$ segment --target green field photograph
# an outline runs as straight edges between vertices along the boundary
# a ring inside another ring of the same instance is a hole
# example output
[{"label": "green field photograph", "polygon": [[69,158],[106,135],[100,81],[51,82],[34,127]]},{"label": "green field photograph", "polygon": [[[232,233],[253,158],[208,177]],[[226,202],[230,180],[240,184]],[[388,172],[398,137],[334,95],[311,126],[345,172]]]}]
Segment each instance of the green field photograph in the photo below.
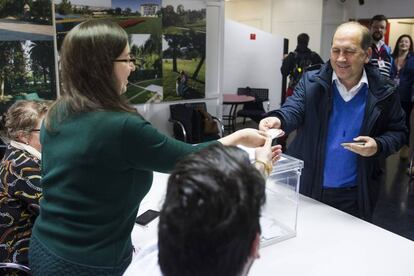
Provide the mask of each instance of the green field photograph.
[{"label": "green field photograph", "polygon": [[155,34],[160,36],[162,31],[161,24],[161,0],[112,0],[112,9],[115,16],[113,20],[118,22],[129,34]]},{"label": "green field photograph", "polygon": [[160,36],[162,32],[161,23],[161,0],[124,0],[102,1],[87,0],[78,2],[83,4],[74,4],[68,0],[55,0],[55,7],[56,31],[57,35],[58,49],[60,49],[61,44],[65,35],[76,25],[86,20],[101,19],[108,19],[117,22],[129,34],[155,34]]},{"label": "green field photograph", "polygon": [[[188,72],[194,72],[200,61],[199,59],[192,59],[188,60],[184,59],[177,59],[177,67],[180,72],[173,71],[173,63],[172,59],[163,59],[163,85],[164,101],[173,101],[185,99],[190,99],[205,98],[205,78],[204,80],[205,72],[205,67],[204,62],[200,70],[200,78],[195,80],[188,77]],[[183,91],[183,89],[180,90],[180,83],[185,82],[185,78],[187,78],[187,90]]]},{"label": "green field photograph", "polygon": [[130,53],[131,57],[136,59],[135,71],[133,71],[129,77],[129,84],[125,96],[131,104],[138,104],[151,102],[156,103],[162,101],[163,97],[162,76],[161,42],[161,37],[155,34],[132,34],[129,41],[130,47]]},{"label": "green field photograph", "polygon": [[53,40],[53,34],[54,32],[52,16],[52,0],[0,0],[0,41],[14,41],[37,40]]},{"label": "green field photograph", "polygon": [[170,101],[186,99],[196,99],[205,97],[205,89],[206,27],[206,5],[204,1],[184,1],[163,1],[162,13],[163,31],[163,75],[164,101]]}]

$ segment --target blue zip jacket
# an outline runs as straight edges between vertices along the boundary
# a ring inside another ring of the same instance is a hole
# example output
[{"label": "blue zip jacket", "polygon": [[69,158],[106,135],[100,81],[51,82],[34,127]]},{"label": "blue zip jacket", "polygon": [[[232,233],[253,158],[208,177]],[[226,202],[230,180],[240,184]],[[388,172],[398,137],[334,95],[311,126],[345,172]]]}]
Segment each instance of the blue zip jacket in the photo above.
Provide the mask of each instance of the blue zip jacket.
[{"label": "blue zip jacket", "polygon": [[[332,110],[332,74],[333,70],[328,60],[319,70],[306,72],[296,87],[294,93],[279,110],[269,112],[268,116],[276,116],[281,120],[282,124],[281,128],[288,133],[297,129],[296,137],[288,149],[287,153],[304,161],[305,166],[302,172],[300,187],[300,193],[320,201],[322,197],[323,170],[329,118]],[[380,75],[379,69],[368,63],[365,67],[369,84],[365,113],[361,128],[360,135],[369,136],[376,140],[378,147],[377,153],[370,157],[363,157],[358,155],[358,163],[357,180],[359,209],[361,218],[370,220],[378,197],[379,190],[383,175],[383,166],[385,157],[399,150],[407,138],[407,132],[404,113],[401,107],[399,98],[392,81]]]}]

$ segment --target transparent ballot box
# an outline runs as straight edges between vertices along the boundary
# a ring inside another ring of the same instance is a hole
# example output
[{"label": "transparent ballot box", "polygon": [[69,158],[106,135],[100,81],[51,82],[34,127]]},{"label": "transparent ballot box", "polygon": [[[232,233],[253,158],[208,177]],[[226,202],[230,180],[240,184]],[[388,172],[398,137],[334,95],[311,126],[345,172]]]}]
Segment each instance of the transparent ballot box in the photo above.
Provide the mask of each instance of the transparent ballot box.
[{"label": "transparent ballot box", "polygon": [[275,165],[266,183],[266,202],[262,210],[262,216],[260,221],[262,234],[261,237],[261,245],[262,247],[288,239],[296,236],[297,215],[299,199],[299,187],[301,171],[303,167],[303,161],[284,154],[283,153],[281,158]]}]

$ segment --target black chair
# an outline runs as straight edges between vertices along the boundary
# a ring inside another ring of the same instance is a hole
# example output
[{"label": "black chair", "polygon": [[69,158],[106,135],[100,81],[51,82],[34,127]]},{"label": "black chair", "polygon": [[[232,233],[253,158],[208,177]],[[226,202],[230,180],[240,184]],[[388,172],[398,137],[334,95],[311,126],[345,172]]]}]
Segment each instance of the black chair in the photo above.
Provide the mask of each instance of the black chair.
[{"label": "black chair", "polygon": [[0,263],[0,275],[31,275],[30,268],[24,265],[19,264],[15,263]]},{"label": "black chair", "polygon": [[[223,136],[224,131],[224,127],[220,119],[217,118],[208,114],[206,104],[205,102],[193,102],[195,103],[174,104],[170,106],[170,117],[169,121],[173,123],[173,130],[175,138],[184,142],[193,144],[217,139]],[[209,116],[217,125],[217,133],[212,133],[206,130],[207,127],[206,116]]]},{"label": "black chair", "polygon": [[[269,110],[270,103],[269,100],[269,89],[259,88],[253,88],[247,87],[245,88],[238,88],[237,94],[242,95],[253,96],[256,100],[253,102],[244,104],[242,109],[237,112],[237,117],[243,117],[243,124],[245,124],[246,118],[250,118],[259,124],[260,120],[266,117],[266,114]],[[263,104],[267,101],[267,110],[265,110]]]}]

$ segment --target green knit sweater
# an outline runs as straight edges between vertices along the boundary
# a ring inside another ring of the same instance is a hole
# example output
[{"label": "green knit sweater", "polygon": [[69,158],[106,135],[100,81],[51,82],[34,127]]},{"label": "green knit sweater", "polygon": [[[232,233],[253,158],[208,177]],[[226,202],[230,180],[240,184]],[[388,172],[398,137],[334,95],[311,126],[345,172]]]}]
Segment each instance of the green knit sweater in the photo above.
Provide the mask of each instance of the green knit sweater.
[{"label": "green knit sweater", "polygon": [[42,149],[42,174],[43,198],[40,204],[41,211],[34,227],[33,234],[55,254],[70,261],[93,266],[116,266],[131,254],[132,246],[130,236],[140,203],[152,185],[153,171],[168,172],[180,158],[210,144],[205,143],[195,146],[181,142],[163,135],[138,115],[118,112],[90,112],[65,120],[52,132],[42,129],[41,135]]}]

